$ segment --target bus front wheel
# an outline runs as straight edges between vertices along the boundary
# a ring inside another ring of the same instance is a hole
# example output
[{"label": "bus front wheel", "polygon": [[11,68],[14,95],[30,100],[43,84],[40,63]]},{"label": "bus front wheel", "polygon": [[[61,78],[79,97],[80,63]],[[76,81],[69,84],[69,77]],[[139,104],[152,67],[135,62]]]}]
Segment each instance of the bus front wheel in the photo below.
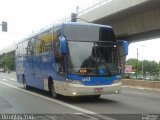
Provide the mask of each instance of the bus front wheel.
[{"label": "bus front wheel", "polygon": [[52,98],[57,99],[59,98],[59,93],[58,95],[55,91],[55,89],[53,81],[50,81],[49,84],[49,91]]},{"label": "bus front wheel", "polygon": [[101,98],[99,97],[102,95],[92,95],[92,98],[95,99]]}]

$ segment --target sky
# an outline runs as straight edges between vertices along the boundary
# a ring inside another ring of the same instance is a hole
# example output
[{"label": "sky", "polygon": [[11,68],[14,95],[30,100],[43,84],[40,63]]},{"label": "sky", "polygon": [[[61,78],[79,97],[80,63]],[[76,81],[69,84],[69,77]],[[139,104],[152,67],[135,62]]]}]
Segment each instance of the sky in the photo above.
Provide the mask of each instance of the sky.
[{"label": "sky", "polygon": [[127,57],[127,59],[132,58],[137,58],[137,48],[138,50],[138,60],[146,60],[159,62],[160,60],[160,38],[155,39],[147,40],[143,41],[129,44],[129,53]]},{"label": "sky", "polygon": [[[1,32],[1,29],[0,32],[0,50],[1,50],[12,44],[13,44],[30,34],[37,31],[44,27],[65,16],[70,16],[68,15],[72,12],[76,12],[76,7],[79,6],[79,10],[80,9],[88,5],[92,2],[96,2],[98,0],[0,0],[0,22],[5,20],[8,24],[8,32]],[[129,54],[126,59],[133,58],[137,58],[137,47],[139,52],[138,58],[139,56],[139,60],[145,60],[143,59],[151,60],[160,61],[160,55],[159,53],[160,49],[159,44],[160,46],[160,39],[154,39],[156,40],[151,40],[139,42],[137,43],[133,43],[129,45]]]},{"label": "sky", "polygon": [[27,35],[37,31],[44,27],[65,16],[69,16],[71,13],[72,12],[76,12],[76,7],[79,6],[79,9],[84,6],[88,5],[91,1],[97,1],[95,0],[0,0],[0,22],[2,21],[6,21],[8,24],[8,32],[1,32],[0,30],[0,49],[5,47],[23,38]]}]

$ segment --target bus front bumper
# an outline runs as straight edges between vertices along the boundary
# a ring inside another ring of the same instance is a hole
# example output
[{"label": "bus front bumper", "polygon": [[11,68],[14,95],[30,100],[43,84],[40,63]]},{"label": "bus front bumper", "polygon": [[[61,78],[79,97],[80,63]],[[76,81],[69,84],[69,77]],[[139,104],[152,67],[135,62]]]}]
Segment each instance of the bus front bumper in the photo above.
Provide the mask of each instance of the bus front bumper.
[{"label": "bus front bumper", "polygon": [[107,85],[91,86],[87,86],[76,84],[74,84],[68,83],[67,87],[68,86],[66,90],[67,90],[66,92],[67,94],[65,95],[70,96],[82,96],[91,95],[95,95],[110,94],[120,94],[121,90],[121,82],[117,83],[115,83],[111,85]]}]

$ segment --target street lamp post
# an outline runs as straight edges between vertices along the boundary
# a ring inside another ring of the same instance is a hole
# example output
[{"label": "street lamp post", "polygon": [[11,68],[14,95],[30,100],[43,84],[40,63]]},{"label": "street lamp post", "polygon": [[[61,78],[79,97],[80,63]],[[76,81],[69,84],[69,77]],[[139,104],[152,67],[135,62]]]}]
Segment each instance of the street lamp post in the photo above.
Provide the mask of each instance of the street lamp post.
[{"label": "street lamp post", "polygon": [[141,73],[143,78],[144,65],[143,63],[144,61],[143,55],[144,53],[144,49],[145,45],[141,45],[142,47],[142,72]]}]

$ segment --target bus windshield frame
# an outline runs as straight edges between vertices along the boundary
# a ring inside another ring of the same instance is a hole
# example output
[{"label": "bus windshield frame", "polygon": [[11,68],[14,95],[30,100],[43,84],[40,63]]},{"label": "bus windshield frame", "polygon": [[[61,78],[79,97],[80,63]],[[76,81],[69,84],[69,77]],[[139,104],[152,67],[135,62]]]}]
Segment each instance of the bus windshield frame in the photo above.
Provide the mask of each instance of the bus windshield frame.
[{"label": "bus windshield frame", "polygon": [[68,48],[69,52],[67,56],[67,60],[68,64],[67,70],[69,74],[73,74],[91,76],[100,76],[98,75],[105,76],[110,76],[115,75],[120,73],[120,68],[119,70],[120,64],[118,49],[117,44],[116,42],[107,42],[98,41],[100,42],[91,41],[93,42],[89,41],[68,41]]}]

